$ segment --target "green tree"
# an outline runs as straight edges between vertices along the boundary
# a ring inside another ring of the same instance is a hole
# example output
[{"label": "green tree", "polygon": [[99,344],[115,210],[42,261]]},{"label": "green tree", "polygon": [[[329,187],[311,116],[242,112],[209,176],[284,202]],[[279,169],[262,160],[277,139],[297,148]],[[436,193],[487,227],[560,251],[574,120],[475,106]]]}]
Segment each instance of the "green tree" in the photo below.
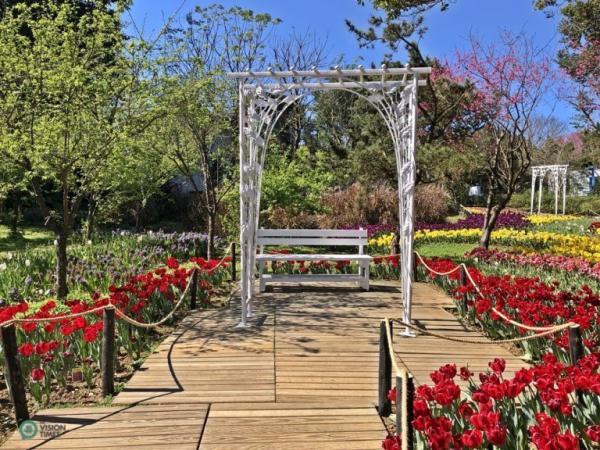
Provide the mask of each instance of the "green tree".
[{"label": "green tree", "polygon": [[559,28],[562,38],[563,47],[559,50],[558,59],[560,65],[578,86],[574,94],[566,95],[579,112],[578,122],[580,126],[590,128],[600,137],[600,0],[536,0],[536,7],[543,9],[551,16],[559,9],[561,17]]},{"label": "green tree", "polygon": [[[349,20],[346,20],[347,25],[357,38],[362,47],[372,46],[376,42],[381,42],[394,52],[401,46],[411,46],[416,45],[413,40],[415,35],[422,37],[427,31],[424,19],[425,13],[432,9],[437,8],[441,11],[446,11],[454,0],[371,0],[370,2],[375,12],[368,19],[369,26],[365,29],[360,29]],[[363,0],[356,0],[359,5],[364,6],[367,2]]]},{"label": "green tree", "polygon": [[[123,38],[116,14],[100,6],[81,16],[76,15],[76,8],[72,3],[55,4],[50,2],[30,6],[16,5],[0,23],[0,83],[3,87],[2,110],[16,109],[15,120],[11,130],[3,129],[3,162],[20,168],[23,172],[24,180],[43,215],[45,224],[56,234],[57,264],[57,296],[63,299],[67,294],[67,245],[81,204],[98,172],[105,164],[122,125],[118,116],[128,72],[128,63],[122,56]],[[53,191],[58,193],[58,202],[53,202]],[[20,32],[25,28],[31,31],[30,36]]]},{"label": "green tree", "polygon": [[[160,126],[153,125],[140,134],[136,134],[133,138],[124,140],[119,144],[120,148],[113,152],[107,163],[107,167],[101,172],[96,180],[97,186],[96,193],[99,200],[96,205],[98,218],[111,223],[120,222],[123,217],[123,212],[127,212],[133,218],[135,230],[139,230],[142,223],[143,216],[152,199],[161,197],[161,188],[177,171],[164,149],[169,145],[168,136]],[[94,224],[86,223],[87,231]],[[156,120],[155,124],[160,124],[160,119]]]},{"label": "green tree", "polygon": [[[231,114],[234,109],[233,96],[228,84],[221,78],[202,71],[182,77],[177,77],[165,82],[166,90],[163,106],[168,113],[162,120],[162,126],[166,136],[170,136],[170,142],[165,145],[164,150],[181,175],[188,179],[199,201],[196,207],[205,213],[208,237],[208,259],[212,256],[218,216],[223,197],[235,184],[228,183],[235,159],[235,152],[232,146],[232,132]],[[201,173],[201,181],[197,178],[197,173]]]},{"label": "green tree", "polygon": [[[161,57],[162,91],[160,103],[164,114],[159,125],[171,139],[164,149],[181,175],[188,179],[196,194],[198,209],[204,212],[209,237],[208,258],[214,249],[214,240],[223,198],[237,184],[231,180],[237,164],[237,152],[234,148],[237,134],[237,85],[223,75],[228,71],[239,71],[263,65],[267,56],[267,45],[273,29],[280,21],[272,16],[237,7],[227,9],[220,5],[212,5],[205,8],[197,7],[187,15],[183,24],[166,35],[162,43],[163,53]],[[198,173],[202,174],[200,183],[195,175]]]}]

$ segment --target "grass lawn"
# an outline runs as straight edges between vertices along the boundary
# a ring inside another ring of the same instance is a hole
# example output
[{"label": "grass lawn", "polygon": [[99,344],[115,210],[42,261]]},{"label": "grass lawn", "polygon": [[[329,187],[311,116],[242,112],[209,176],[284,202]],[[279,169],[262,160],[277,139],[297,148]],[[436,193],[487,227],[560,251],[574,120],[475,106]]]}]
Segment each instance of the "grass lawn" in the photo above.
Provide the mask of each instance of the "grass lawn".
[{"label": "grass lawn", "polygon": [[425,257],[436,257],[458,259],[462,259],[465,253],[470,251],[478,245],[471,243],[463,243],[441,242],[437,243],[428,243],[415,246],[415,250]]},{"label": "grass lawn", "polygon": [[[436,242],[417,245],[415,245],[415,250],[425,257],[431,257],[450,258],[456,260],[463,260],[465,253],[469,252],[478,246],[478,244],[472,243]],[[489,249],[495,249],[504,251],[509,250],[509,247],[497,245],[491,245]]]},{"label": "grass lawn", "polygon": [[574,220],[564,221],[559,221],[551,223],[539,225],[535,227],[536,230],[554,232],[564,234],[585,234],[590,224],[598,219],[598,217],[580,217]]},{"label": "grass lawn", "polygon": [[26,248],[50,244],[54,238],[53,233],[44,228],[38,227],[21,227],[20,230],[21,234],[17,236],[11,236],[8,226],[0,225],[0,252],[22,250]]}]

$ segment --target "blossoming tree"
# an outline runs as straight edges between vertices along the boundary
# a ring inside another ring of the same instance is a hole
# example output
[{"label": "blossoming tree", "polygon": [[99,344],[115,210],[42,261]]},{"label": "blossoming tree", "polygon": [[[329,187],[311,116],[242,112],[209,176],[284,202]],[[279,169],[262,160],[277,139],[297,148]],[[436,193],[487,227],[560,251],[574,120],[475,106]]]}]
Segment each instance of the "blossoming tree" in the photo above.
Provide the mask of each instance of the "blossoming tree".
[{"label": "blossoming tree", "polygon": [[474,135],[469,145],[477,153],[483,155],[485,161],[484,176],[486,187],[486,212],[480,244],[487,249],[489,245],[491,233],[501,212],[507,205],[531,163],[532,152],[535,146],[530,137],[533,120],[539,113],[539,106],[548,93],[556,77],[549,58],[524,34],[514,35],[502,32],[498,44],[485,45],[472,36],[468,50],[458,52],[452,68],[454,76],[472,82],[478,92],[471,106],[481,116],[486,116],[484,127]]}]

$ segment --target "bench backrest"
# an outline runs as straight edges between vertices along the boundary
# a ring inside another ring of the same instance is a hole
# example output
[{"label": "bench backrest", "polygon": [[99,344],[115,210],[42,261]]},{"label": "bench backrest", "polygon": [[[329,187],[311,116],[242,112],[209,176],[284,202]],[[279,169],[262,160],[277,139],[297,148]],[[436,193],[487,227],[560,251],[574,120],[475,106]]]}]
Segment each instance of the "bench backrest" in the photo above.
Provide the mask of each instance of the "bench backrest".
[{"label": "bench backrest", "polygon": [[342,230],[320,229],[264,229],[260,228],[257,234],[257,244],[262,247],[269,245],[308,246],[359,246],[359,254],[363,254],[364,246],[368,245],[368,241],[367,230],[362,229]]}]

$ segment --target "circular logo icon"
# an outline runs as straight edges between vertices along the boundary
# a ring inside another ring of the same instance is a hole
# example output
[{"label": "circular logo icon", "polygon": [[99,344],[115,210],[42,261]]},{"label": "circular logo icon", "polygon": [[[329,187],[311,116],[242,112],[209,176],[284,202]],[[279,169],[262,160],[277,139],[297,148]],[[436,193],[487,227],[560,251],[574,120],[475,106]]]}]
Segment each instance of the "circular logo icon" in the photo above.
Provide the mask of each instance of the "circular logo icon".
[{"label": "circular logo icon", "polygon": [[19,432],[23,440],[30,439],[36,436],[38,431],[38,427],[37,423],[31,420],[23,420],[19,425]]}]

